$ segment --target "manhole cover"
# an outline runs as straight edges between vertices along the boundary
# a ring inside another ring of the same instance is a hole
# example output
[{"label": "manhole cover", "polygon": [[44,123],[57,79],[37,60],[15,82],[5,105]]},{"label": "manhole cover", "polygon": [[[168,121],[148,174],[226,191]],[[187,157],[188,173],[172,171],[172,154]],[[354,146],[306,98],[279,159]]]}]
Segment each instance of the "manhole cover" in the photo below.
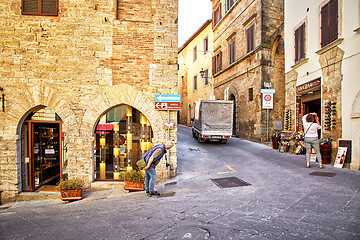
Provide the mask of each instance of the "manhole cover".
[{"label": "manhole cover", "polygon": [[175,194],[175,192],[170,192],[168,193],[161,193],[159,197],[158,195],[159,198],[170,197],[174,196]]},{"label": "manhole cover", "polygon": [[333,177],[338,173],[326,172],[313,172],[310,174],[308,175],[317,176],[332,177]]},{"label": "manhole cover", "polygon": [[247,186],[252,185],[236,177],[226,177],[228,178],[223,178],[211,179],[218,187],[223,188],[239,187],[243,186]]}]

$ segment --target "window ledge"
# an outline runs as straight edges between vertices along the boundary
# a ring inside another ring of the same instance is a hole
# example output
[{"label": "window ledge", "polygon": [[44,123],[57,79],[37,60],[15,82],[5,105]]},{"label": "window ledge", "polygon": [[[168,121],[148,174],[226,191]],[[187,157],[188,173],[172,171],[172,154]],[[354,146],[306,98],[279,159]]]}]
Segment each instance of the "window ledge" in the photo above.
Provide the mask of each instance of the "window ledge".
[{"label": "window ledge", "polygon": [[303,58],[303,59],[299,61],[295,64],[292,66],[290,67],[294,69],[297,68],[302,65],[308,62],[309,60],[309,58]]},{"label": "window ledge", "polygon": [[324,47],[317,51],[315,52],[319,55],[324,53],[336,46],[342,43],[344,39],[342,38],[338,38],[338,39],[330,43]]},{"label": "window ledge", "polygon": [[360,27],[359,27],[355,29],[354,32],[360,33]]}]

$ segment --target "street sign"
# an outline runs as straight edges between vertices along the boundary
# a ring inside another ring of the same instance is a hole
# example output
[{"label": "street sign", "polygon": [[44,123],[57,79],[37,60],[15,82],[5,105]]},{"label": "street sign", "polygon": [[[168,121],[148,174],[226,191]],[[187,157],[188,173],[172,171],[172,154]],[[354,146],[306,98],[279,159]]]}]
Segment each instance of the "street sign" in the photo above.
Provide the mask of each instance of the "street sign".
[{"label": "street sign", "polygon": [[158,110],[180,110],[181,108],[181,103],[179,102],[156,102],[155,105],[155,109]]},{"label": "street sign", "polygon": [[155,97],[155,102],[180,102],[181,100],[181,96],[179,95],[168,95],[156,94]]},{"label": "street sign", "polygon": [[270,93],[274,94],[275,93],[275,89],[261,89],[261,93]]},{"label": "street sign", "polygon": [[273,93],[262,93],[262,108],[265,109],[273,109]]}]

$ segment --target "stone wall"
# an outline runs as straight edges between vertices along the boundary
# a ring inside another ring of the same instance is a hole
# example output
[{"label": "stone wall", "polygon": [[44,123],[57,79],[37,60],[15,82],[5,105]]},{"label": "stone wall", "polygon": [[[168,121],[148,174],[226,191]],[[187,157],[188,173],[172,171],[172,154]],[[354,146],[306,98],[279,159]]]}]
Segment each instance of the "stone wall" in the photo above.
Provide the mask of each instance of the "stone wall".
[{"label": "stone wall", "polygon": [[[100,116],[110,108],[120,104],[128,104],[143,113],[151,123],[154,134],[154,144],[167,140],[167,134],[162,123],[167,122],[167,111],[155,111],[154,94],[177,94],[177,0],[109,1],[102,0],[90,1],[81,0],[77,1],[59,1],[59,15],[55,17],[41,16],[27,16],[21,14],[21,1],[0,1],[0,34],[2,38],[0,45],[0,87],[4,88],[5,100],[5,112],[0,112],[0,189],[5,191],[2,195],[3,200],[14,200],[21,185],[19,178],[20,166],[21,127],[26,116],[33,110],[41,106],[45,106],[56,111],[63,121],[64,131],[69,140],[67,156],[70,176],[80,176],[86,180],[88,187],[92,181],[93,134],[96,123]],[[158,169],[160,180],[169,176],[164,161]],[[171,152],[171,160],[174,166],[172,174],[176,174],[176,147]],[[176,129],[171,131],[170,138],[176,142]],[[171,122],[176,122],[176,112],[171,112]],[[119,2],[119,12],[116,11],[116,2]]]}]

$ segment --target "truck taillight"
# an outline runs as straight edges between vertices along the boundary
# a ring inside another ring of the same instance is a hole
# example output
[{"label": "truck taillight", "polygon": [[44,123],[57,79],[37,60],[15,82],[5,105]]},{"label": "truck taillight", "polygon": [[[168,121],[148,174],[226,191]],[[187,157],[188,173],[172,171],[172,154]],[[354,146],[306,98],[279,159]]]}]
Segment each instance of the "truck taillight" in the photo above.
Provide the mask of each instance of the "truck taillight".
[{"label": "truck taillight", "polygon": [[225,138],[230,139],[231,136],[225,136]]},{"label": "truck taillight", "polygon": [[203,135],[203,138],[209,138],[209,136],[205,135]]}]

